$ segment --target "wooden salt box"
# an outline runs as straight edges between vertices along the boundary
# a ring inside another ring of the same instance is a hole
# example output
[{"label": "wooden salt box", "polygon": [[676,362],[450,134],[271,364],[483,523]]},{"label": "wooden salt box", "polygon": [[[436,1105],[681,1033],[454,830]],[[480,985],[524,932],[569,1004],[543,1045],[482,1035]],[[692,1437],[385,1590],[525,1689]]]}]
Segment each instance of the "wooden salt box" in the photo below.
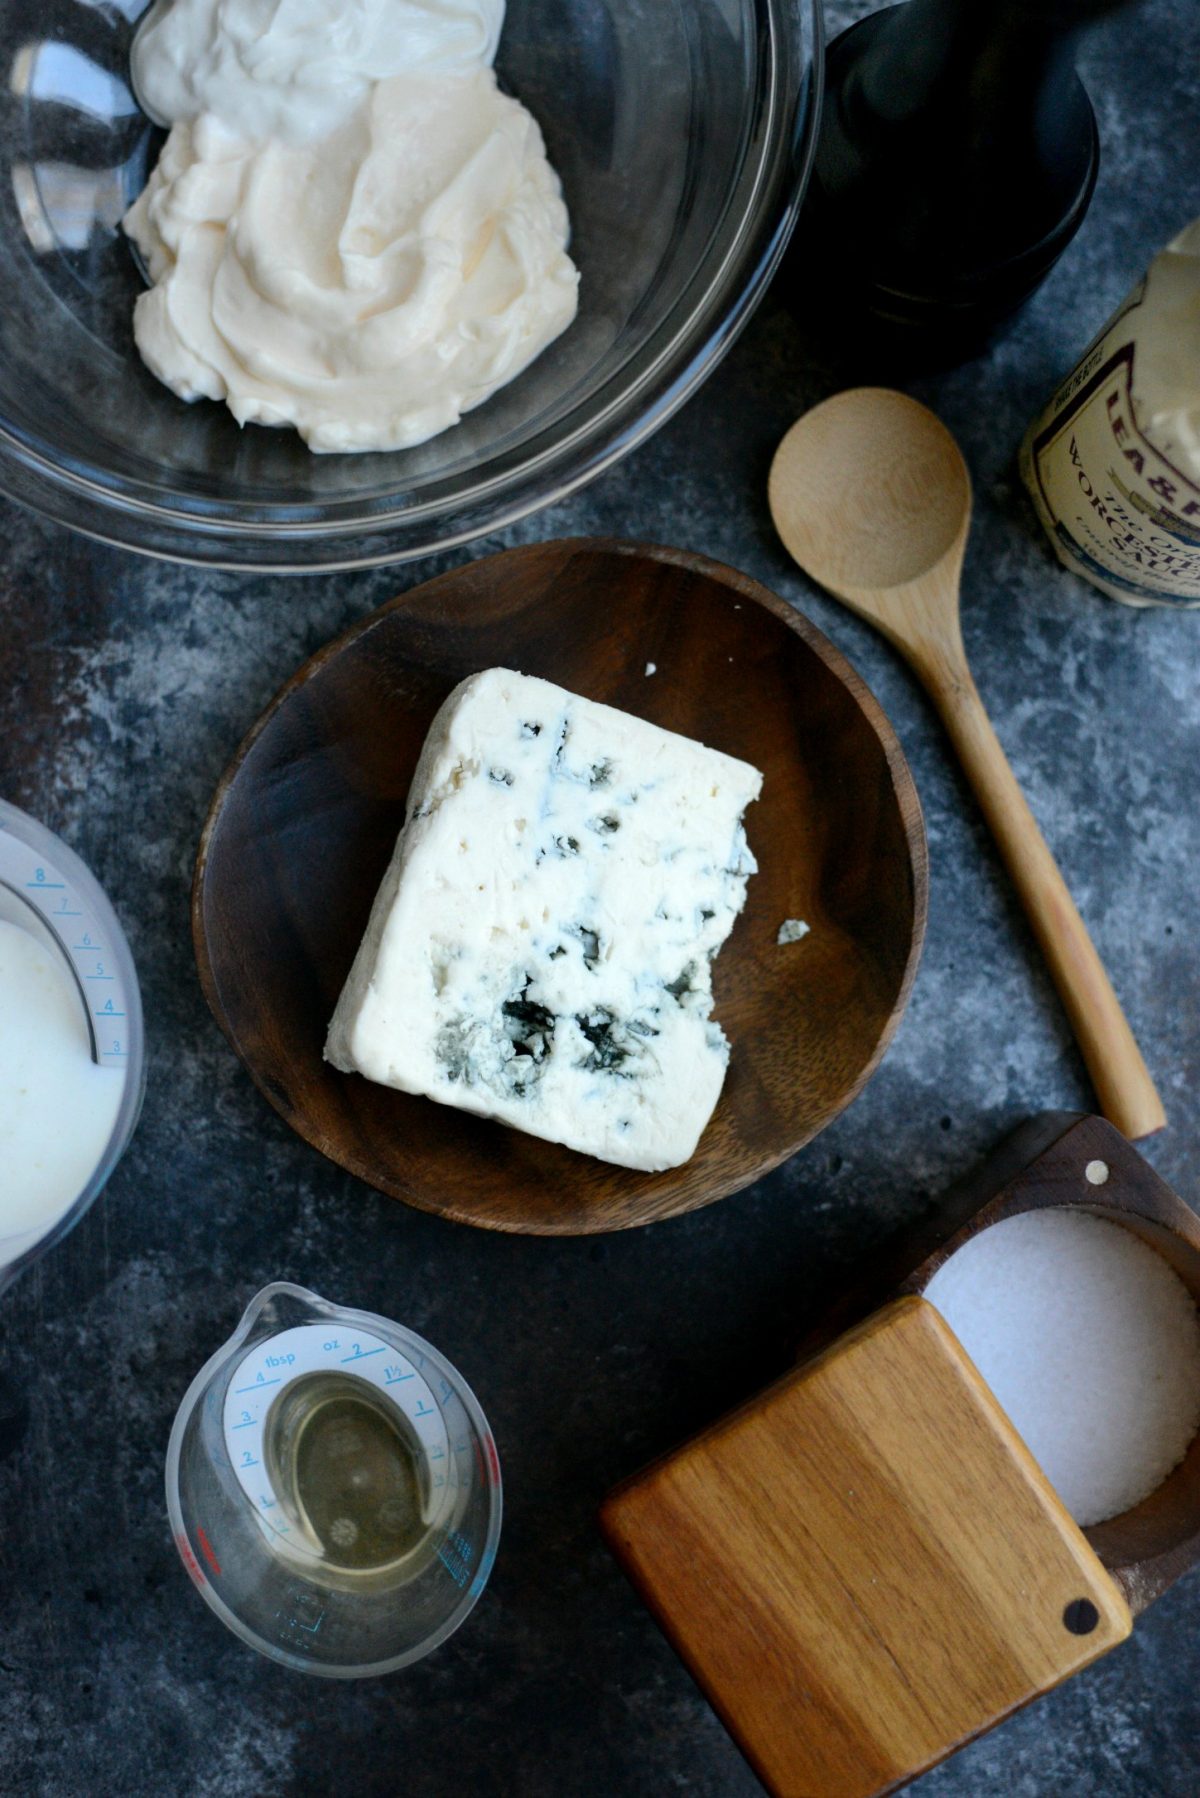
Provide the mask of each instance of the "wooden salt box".
[{"label": "wooden salt box", "polygon": [[974,1233],[1019,1211],[1073,1205],[1123,1224],[1160,1252],[1200,1300],[1200,1221],[1111,1126],[1099,1118],[1060,1113],[1033,1120],[1006,1143],[982,1175],[951,1194],[940,1216],[942,1243],[931,1253],[909,1254],[907,1278],[878,1278],[860,1316],[760,1396],[620,1487],[604,1505],[600,1522],[612,1549],[769,1791],[779,1798],[866,1798],[892,1791],[1123,1640],[1139,1612],[1200,1557],[1200,1437],[1175,1472],[1138,1507],[1086,1531],[1075,1525],[950,1328],[921,1294],[940,1264]]}]

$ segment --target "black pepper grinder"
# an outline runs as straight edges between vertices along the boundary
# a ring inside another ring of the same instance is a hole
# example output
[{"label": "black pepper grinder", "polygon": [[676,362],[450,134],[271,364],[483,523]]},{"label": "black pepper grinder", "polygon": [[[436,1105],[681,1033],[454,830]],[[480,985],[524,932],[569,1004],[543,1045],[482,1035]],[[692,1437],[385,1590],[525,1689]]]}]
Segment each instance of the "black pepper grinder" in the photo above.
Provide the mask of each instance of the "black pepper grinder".
[{"label": "black pepper grinder", "polygon": [[825,107],[811,184],[790,270],[799,292],[817,282],[833,303],[829,315],[920,362],[953,362],[976,352],[1038,287],[1080,226],[1096,183],[1100,147],[1093,107],[1074,67],[1075,41],[1083,26],[1125,0],[910,0],[861,20],[834,40],[827,55]]}]

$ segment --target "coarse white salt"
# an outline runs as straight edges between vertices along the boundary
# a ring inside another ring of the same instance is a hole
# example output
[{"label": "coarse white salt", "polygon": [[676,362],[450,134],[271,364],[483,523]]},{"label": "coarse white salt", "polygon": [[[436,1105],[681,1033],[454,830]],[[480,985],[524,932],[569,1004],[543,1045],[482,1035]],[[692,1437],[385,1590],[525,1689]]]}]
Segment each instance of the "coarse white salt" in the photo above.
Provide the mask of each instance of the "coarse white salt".
[{"label": "coarse white salt", "polygon": [[1082,1526],[1100,1522],[1141,1503],[1181,1461],[1200,1424],[1200,1315],[1185,1285],[1164,1259],[1126,1228],[1084,1212],[1046,1209],[1002,1220],[971,1239],[938,1270],[923,1294],[949,1323],[1072,1516]]}]

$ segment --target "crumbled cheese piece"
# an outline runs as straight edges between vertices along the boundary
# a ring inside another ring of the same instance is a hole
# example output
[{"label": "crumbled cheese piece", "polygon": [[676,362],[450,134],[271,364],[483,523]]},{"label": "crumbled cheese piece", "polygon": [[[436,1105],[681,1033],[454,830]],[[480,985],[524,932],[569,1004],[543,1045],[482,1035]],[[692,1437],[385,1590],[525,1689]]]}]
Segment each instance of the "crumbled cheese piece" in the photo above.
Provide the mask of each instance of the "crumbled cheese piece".
[{"label": "crumbled cheese piece", "polygon": [[810,932],[810,927],[804,920],[792,918],[784,920],[779,929],[776,940],[779,945],[790,944],[801,940]]}]

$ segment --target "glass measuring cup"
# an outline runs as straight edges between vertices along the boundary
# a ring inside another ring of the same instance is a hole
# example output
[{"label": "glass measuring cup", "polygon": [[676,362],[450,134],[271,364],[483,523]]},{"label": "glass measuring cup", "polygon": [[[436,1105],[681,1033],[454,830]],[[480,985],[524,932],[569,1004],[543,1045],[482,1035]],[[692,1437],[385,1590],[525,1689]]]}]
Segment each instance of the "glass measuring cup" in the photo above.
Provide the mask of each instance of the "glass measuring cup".
[{"label": "glass measuring cup", "polygon": [[102,1189],[129,1142],[140,1114],[145,1085],[142,1011],[137,976],[126,938],[104,890],[81,859],[39,821],[0,799],[0,920],[29,934],[62,968],[79,1003],[79,1029],[85,1033],[93,1063],[109,1071],[104,1078],[124,1077],[110,1132],[82,1188],[26,1227],[8,1232],[0,1220],[0,1294],[23,1269],[57,1242],[78,1222]]},{"label": "glass measuring cup", "polygon": [[421,1337],[380,1315],[334,1306],[301,1286],[279,1281],[255,1295],[232,1336],[195,1376],[175,1418],[167,1453],[165,1494],[176,1546],[199,1593],[228,1627],[258,1651],[298,1671],[346,1679],[394,1671],[427,1654],[454,1631],[477,1602],[495,1559],[502,1514],[501,1479],[494,1439],[476,1398],[453,1366]]}]

